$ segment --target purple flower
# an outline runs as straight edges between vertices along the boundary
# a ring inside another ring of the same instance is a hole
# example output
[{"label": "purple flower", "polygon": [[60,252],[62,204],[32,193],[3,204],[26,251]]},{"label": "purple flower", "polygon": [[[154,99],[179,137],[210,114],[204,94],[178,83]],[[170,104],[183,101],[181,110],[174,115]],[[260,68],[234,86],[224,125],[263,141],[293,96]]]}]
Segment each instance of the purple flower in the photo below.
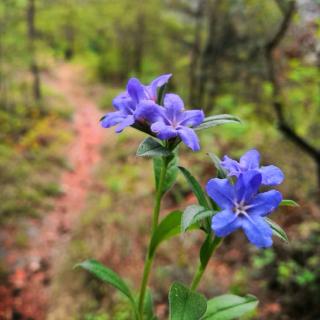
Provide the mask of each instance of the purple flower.
[{"label": "purple flower", "polygon": [[106,114],[101,120],[102,127],[107,128],[117,125],[116,132],[118,133],[122,131],[125,127],[132,125],[137,121],[143,120],[139,111],[139,108],[143,107],[144,108],[154,104],[157,99],[157,89],[167,83],[172,74],[166,74],[160,76],[154,80],[147,86],[141,84],[139,80],[135,78],[131,78],[128,82],[126,92],[123,92],[113,99],[113,105],[117,111]]},{"label": "purple flower", "polygon": [[172,74],[165,74],[160,76],[155,79],[148,85],[144,85],[136,78],[131,78],[128,82],[127,86],[127,90],[116,97],[113,102],[118,101],[116,100],[126,98],[130,98],[137,104],[144,100],[151,100],[156,102],[158,97],[158,88],[162,86],[168,82]]},{"label": "purple flower", "polygon": [[208,181],[206,188],[208,195],[217,203],[221,210],[220,212],[213,216],[211,226],[217,236],[224,237],[241,227],[249,241],[260,248],[269,247],[272,245],[272,230],[268,223],[263,218],[278,207],[282,199],[281,193],[275,190],[271,190],[263,193],[257,193],[262,181],[262,174],[254,170],[250,170],[240,174],[234,186],[228,179],[221,179],[215,178]]},{"label": "purple flower", "polygon": [[204,118],[204,114],[202,110],[185,110],[183,102],[179,96],[175,94],[166,94],[164,98],[164,108],[157,105],[150,108],[150,106],[145,106],[140,109],[140,114],[150,122],[152,123],[151,129],[157,136],[160,140],[168,140],[175,137],[179,137],[186,145],[194,151],[198,151],[200,147],[198,138],[195,132],[192,128],[197,126],[203,122]]},{"label": "purple flower", "polygon": [[260,159],[260,155],[258,151],[254,149],[247,151],[241,158],[239,162],[228,157],[229,156],[224,156],[223,161],[221,161],[221,166],[227,171],[229,176],[234,176],[238,177],[240,174],[249,170],[255,170],[261,173],[262,177],[262,184],[271,186],[278,185],[284,180],[284,175],[282,171],[277,167],[273,165],[259,167]]}]

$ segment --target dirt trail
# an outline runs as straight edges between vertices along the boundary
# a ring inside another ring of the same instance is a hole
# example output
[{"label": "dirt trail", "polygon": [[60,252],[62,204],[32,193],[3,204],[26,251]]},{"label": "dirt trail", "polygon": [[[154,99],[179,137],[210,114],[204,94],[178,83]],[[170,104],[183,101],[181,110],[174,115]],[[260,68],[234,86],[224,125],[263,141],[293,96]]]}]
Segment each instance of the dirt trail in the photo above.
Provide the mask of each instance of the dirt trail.
[{"label": "dirt trail", "polygon": [[88,89],[81,82],[82,77],[81,70],[74,66],[62,64],[55,68],[54,72],[44,77],[46,83],[54,90],[65,96],[67,100],[74,109],[74,116],[72,124],[75,135],[74,139],[71,143],[66,156],[72,167],[72,171],[64,172],[61,178],[61,183],[64,191],[64,195],[55,200],[54,209],[49,214],[44,214],[43,219],[32,219],[27,222],[30,237],[27,249],[10,248],[5,259],[8,265],[12,266],[12,275],[9,281],[9,302],[11,306],[6,313],[0,313],[0,319],[26,319],[43,320],[45,316],[49,298],[50,280],[52,276],[52,268],[55,258],[64,254],[63,249],[65,245],[70,239],[71,231],[86,203],[86,197],[92,183],[92,170],[99,161],[100,155],[99,149],[106,132],[99,127],[98,120],[101,114],[97,109],[94,101],[90,96]]}]

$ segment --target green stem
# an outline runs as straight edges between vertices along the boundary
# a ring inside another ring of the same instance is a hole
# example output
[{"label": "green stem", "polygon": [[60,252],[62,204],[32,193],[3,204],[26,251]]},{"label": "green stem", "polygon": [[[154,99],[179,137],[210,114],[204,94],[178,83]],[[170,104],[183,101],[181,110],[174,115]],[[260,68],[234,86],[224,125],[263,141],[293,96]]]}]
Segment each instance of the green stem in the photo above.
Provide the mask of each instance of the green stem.
[{"label": "green stem", "polygon": [[143,313],[144,301],[147,287],[150,273],[152,264],[154,259],[154,254],[150,255],[150,248],[151,240],[156,229],[158,225],[162,195],[163,197],[163,188],[165,180],[168,163],[167,159],[163,156],[162,161],[163,161],[160,173],[159,181],[156,187],[156,194],[154,207],[152,219],[152,223],[151,236],[144,268],[140,289],[139,301],[138,306],[140,317],[141,320],[143,320]]},{"label": "green stem", "polygon": [[[200,282],[205,271],[209,261],[211,257],[220,244],[223,238],[215,237],[214,238],[206,252],[205,257],[202,258],[200,262],[196,272],[193,278],[192,282],[190,286],[191,290],[195,291],[197,288]],[[211,238],[211,234],[207,236]]]},{"label": "green stem", "polygon": [[166,157],[161,160],[163,161],[161,170],[158,184],[156,192],[156,197],[155,202],[152,219],[152,225],[151,234],[152,236],[154,232],[157,227],[159,218],[160,209],[162,196],[163,196],[163,188],[166,176],[167,167],[168,163]]}]

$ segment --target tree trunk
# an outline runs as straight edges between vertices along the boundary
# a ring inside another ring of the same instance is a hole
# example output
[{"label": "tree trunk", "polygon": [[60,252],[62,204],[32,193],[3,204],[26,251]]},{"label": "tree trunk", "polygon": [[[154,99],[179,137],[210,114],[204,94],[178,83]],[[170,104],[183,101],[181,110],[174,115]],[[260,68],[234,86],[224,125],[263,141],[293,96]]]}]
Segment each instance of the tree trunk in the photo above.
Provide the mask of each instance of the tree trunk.
[{"label": "tree trunk", "polygon": [[36,60],[35,53],[35,42],[36,38],[35,19],[36,9],[35,4],[35,0],[28,0],[27,7],[27,23],[28,37],[30,57],[30,71],[32,75],[33,81],[32,87],[33,95],[34,99],[39,102],[41,100],[42,96],[41,91],[40,74],[38,65]]},{"label": "tree trunk", "polygon": [[72,59],[74,55],[74,37],[75,31],[73,26],[71,25],[66,25],[65,28],[65,35],[67,43],[67,45],[64,51],[64,58],[68,61]]},{"label": "tree trunk", "polygon": [[[320,197],[320,156],[318,160],[317,158],[316,167],[317,165],[317,177],[318,189],[318,193]],[[319,196],[318,200],[320,198]]]},{"label": "tree trunk", "polygon": [[190,78],[189,87],[189,102],[190,106],[196,105],[197,101],[196,102],[197,86],[197,75],[199,71],[199,64],[201,49],[201,34],[203,22],[203,18],[205,5],[206,0],[198,0],[198,5],[196,17],[194,36],[194,40],[192,45],[190,61],[189,78]]},{"label": "tree trunk", "polygon": [[145,32],[146,28],[145,23],[145,17],[143,12],[142,12],[137,15],[137,22],[136,20],[137,26],[136,31],[134,36],[134,40],[133,61],[133,69],[137,75],[138,76],[141,74],[142,70],[142,65],[144,48]]},{"label": "tree trunk", "polygon": [[[207,2],[208,20],[208,33],[205,46],[203,51],[201,55],[201,63],[197,83],[197,106],[207,109],[208,105],[208,100],[209,96],[214,96],[216,87],[215,83],[209,83],[209,81],[213,82],[217,78],[210,76],[216,71],[217,61],[216,50],[217,24],[219,24],[218,19],[221,12],[221,5],[223,5],[223,0],[217,0],[215,1],[211,0]],[[210,85],[214,86],[213,91],[210,92]]]}]

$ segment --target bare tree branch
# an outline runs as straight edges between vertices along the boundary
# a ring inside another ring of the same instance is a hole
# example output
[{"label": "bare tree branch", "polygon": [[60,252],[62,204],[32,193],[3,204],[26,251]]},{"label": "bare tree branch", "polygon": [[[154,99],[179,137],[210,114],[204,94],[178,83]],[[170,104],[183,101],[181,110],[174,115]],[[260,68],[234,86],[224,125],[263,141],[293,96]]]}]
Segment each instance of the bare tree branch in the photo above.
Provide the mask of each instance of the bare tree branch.
[{"label": "bare tree branch", "polygon": [[288,5],[288,9],[284,13],[284,17],[277,31],[274,35],[266,45],[266,50],[270,52],[274,50],[279,44],[282,40],[290,25],[293,16],[295,11],[295,1],[290,1]]},{"label": "bare tree branch", "polygon": [[314,160],[317,166],[317,172],[318,186],[320,189],[320,151],[305,138],[300,136],[293,127],[288,124],[285,117],[283,103],[281,97],[281,85],[276,74],[274,53],[281,42],[289,27],[295,11],[295,1],[290,1],[286,10],[283,7],[278,0],[275,0],[279,6],[283,13],[283,20],[274,36],[265,44],[265,57],[269,80],[272,86],[273,96],[273,106],[278,122],[278,128],[286,137]]},{"label": "bare tree branch", "polygon": [[[300,148],[317,162],[318,166],[320,165],[320,151],[310,143],[304,138],[299,135],[287,122],[285,118],[284,109],[281,97],[281,86],[278,79],[275,68],[275,64],[274,53],[277,48],[280,44],[289,27],[293,17],[295,10],[295,1],[290,1],[286,10],[282,21],[277,31],[274,35],[265,45],[265,54],[268,76],[270,82],[272,86],[273,92],[273,107],[275,111],[277,117],[279,129],[285,136]],[[279,6],[279,0],[276,0],[278,4]]]}]

